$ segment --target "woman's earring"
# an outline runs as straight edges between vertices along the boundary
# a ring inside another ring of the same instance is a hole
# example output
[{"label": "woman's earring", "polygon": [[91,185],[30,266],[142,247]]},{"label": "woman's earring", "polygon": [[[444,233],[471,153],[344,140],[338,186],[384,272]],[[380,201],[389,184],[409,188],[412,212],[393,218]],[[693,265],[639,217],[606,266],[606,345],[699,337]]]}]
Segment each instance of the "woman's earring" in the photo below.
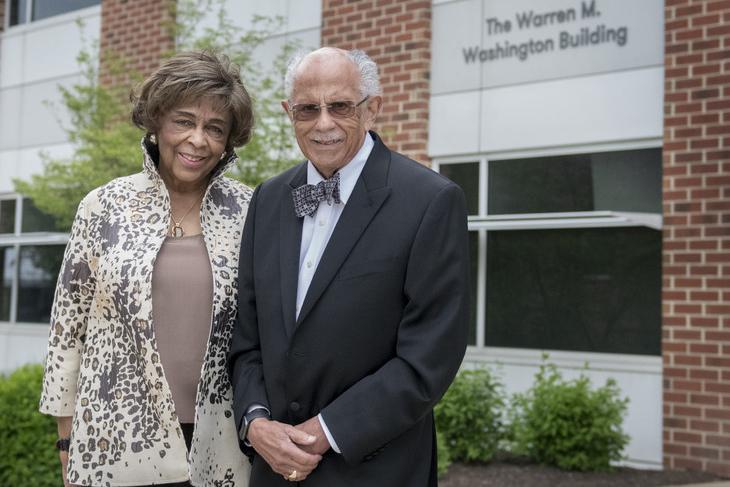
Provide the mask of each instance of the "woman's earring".
[{"label": "woman's earring", "polygon": [[149,137],[149,141],[154,145],[157,145],[157,138],[155,134],[151,134]]},{"label": "woman's earring", "polygon": [[221,160],[222,160],[226,157],[227,153],[227,151],[225,151],[221,154],[220,159]]}]

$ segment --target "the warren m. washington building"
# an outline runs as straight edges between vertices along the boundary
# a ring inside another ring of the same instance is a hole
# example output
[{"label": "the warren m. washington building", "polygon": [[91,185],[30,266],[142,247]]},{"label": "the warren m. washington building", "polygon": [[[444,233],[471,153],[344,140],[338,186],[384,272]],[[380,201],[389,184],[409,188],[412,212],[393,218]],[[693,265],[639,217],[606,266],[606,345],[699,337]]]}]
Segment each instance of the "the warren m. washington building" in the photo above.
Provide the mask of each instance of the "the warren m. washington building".
[{"label": "the warren m. washington building", "polygon": [[[646,468],[690,468],[730,475],[730,241],[730,2],[723,0],[281,0],[273,1],[227,0],[228,18],[243,30],[251,28],[253,14],[284,17],[283,26],[256,54],[266,62],[285,40],[298,39],[303,46],[360,47],[380,63],[386,104],[378,129],[388,145],[415,158],[459,183],[467,193],[472,265],[472,304],[470,344],[464,366],[495,365],[511,393],[528,387],[544,352],[570,377],[589,364],[588,374],[597,385],[613,376],[631,401],[625,427],[632,439],[625,452],[630,465]],[[58,157],[72,152],[59,120],[68,123],[68,116],[48,108],[60,99],[58,85],[69,86],[81,79],[75,57],[83,42],[76,19],[83,19],[85,37],[134,61],[136,69],[148,74],[174,43],[163,26],[172,16],[169,0],[0,0],[0,371],[7,372],[24,363],[43,360],[51,300],[66,235],[54,232],[51,221],[15,190],[12,181],[42,170],[40,150]]]}]

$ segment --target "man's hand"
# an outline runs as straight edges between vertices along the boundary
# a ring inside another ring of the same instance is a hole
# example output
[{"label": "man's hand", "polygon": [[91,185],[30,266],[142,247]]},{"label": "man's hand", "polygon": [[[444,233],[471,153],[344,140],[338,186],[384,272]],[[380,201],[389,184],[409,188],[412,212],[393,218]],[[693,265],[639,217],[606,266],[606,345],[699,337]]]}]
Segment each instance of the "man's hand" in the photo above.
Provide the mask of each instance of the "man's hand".
[{"label": "man's hand", "polygon": [[309,453],[318,455],[322,455],[331,447],[317,416],[315,416],[304,422],[296,425],[296,428],[316,438],[316,440],[309,444],[299,444],[300,448]]},{"label": "man's hand", "polygon": [[[290,425],[263,418],[257,418],[252,421],[248,430],[247,439],[256,452],[265,460],[272,469],[288,480],[302,481],[316,468],[321,459],[321,455],[306,452],[302,449],[310,446],[316,442],[315,437]],[[296,470],[296,477],[290,479],[289,476]]]}]

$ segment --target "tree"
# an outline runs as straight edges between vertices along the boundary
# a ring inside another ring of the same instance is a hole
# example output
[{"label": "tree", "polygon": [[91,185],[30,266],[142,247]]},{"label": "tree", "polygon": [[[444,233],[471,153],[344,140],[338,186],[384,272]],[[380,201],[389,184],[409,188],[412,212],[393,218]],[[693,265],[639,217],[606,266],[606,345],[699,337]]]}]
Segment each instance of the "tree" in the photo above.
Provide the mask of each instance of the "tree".
[{"label": "tree", "polygon": [[[280,31],[284,21],[281,17],[271,18],[254,15],[251,29],[244,32],[230,21],[224,5],[224,0],[177,0],[176,22],[173,28],[178,50],[205,49],[223,53],[242,68],[242,80],[254,99],[254,108],[256,119],[255,135],[247,145],[237,150],[240,162],[230,175],[252,186],[279,173],[300,160],[289,122],[280,104],[284,97],[283,79],[287,61],[299,45],[292,41],[285,41],[273,61],[272,71],[266,71],[256,59],[255,52],[271,34]],[[199,28],[204,11],[215,11],[216,22],[214,26]]]},{"label": "tree", "polygon": [[[123,94],[128,93],[131,86],[103,86],[98,79],[98,46],[93,44],[83,49],[77,58],[82,74],[81,81],[69,88],[60,87],[63,105],[70,115],[70,124],[64,128],[74,148],[71,158],[57,158],[41,153],[45,169],[26,181],[14,180],[16,191],[30,197],[37,208],[53,217],[59,230],[65,231],[70,228],[78,203],[91,190],[117,177],[141,171],[140,141],[143,133],[131,123],[129,115],[130,107]],[[253,138],[249,144],[236,150],[240,159],[229,175],[254,186],[297,162],[294,140],[286,117],[278,104],[283,96],[283,75],[285,62],[296,46],[287,41],[279,51],[271,71],[265,70],[255,61],[254,52],[266,39],[282,25],[282,19],[254,18],[254,29],[242,33],[228,19],[223,0],[179,0],[176,5],[175,22],[170,26],[176,39],[176,50],[209,49],[225,54],[242,68],[242,78],[254,101],[256,124]],[[196,27],[206,11],[216,11],[216,25],[201,30]],[[111,70],[126,70],[124,60],[112,53],[105,53],[105,59],[114,59]],[[129,78],[135,83],[142,77],[133,73]]]}]

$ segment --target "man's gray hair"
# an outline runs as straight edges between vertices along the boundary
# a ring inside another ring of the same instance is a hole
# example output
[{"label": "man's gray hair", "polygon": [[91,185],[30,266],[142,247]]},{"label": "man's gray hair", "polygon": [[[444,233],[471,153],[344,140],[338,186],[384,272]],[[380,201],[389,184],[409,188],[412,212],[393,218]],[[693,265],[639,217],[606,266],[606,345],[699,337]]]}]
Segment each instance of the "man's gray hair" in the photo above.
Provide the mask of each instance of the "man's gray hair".
[{"label": "man's gray hair", "polygon": [[[364,51],[357,49],[346,51],[346,55],[356,66],[360,74],[360,91],[362,97],[370,97],[382,94],[377,65]],[[291,101],[296,76],[296,72],[303,59],[314,51],[299,51],[291,57],[288,63],[284,83],[285,95],[287,99]]]}]

